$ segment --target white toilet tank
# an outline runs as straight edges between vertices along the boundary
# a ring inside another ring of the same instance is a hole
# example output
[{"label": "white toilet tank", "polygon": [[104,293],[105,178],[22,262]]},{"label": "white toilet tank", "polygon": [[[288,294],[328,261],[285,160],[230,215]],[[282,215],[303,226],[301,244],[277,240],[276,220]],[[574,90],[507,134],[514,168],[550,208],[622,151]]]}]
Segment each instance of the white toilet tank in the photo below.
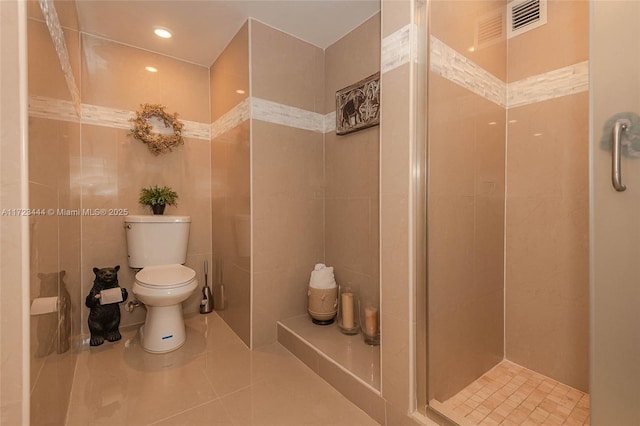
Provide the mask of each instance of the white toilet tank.
[{"label": "white toilet tank", "polygon": [[184,264],[186,260],[186,256],[191,218],[187,216],[150,215],[130,215],[125,217],[125,225],[129,266],[133,268],[142,268],[155,265]]}]

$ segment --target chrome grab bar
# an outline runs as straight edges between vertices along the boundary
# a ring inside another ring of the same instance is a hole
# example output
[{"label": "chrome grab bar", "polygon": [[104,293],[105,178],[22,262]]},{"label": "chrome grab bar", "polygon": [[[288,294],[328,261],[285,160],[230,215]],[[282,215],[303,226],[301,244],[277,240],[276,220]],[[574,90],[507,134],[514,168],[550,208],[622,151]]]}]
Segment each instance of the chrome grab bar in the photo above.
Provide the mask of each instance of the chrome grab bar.
[{"label": "chrome grab bar", "polygon": [[612,185],[616,191],[621,192],[626,190],[626,185],[622,184],[621,169],[621,133],[626,130],[632,125],[628,119],[618,119],[615,123],[613,131],[612,158]]}]

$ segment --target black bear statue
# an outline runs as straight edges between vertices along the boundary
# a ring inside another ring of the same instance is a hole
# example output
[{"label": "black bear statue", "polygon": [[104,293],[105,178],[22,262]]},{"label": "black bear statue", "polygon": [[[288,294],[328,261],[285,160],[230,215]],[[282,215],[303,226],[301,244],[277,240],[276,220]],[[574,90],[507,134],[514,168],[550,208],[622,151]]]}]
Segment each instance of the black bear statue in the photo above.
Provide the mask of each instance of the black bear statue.
[{"label": "black bear statue", "polygon": [[[117,265],[112,268],[92,268],[95,275],[94,284],[86,298],[85,304],[90,310],[88,320],[88,324],[91,335],[90,342],[90,346],[98,346],[104,343],[104,340],[114,342],[121,339],[121,335],[119,331],[119,327],[121,316],[119,303],[100,304],[101,291],[119,287],[117,274],[121,266]],[[121,302],[127,301],[128,296],[127,289],[121,288],[122,296]]]}]

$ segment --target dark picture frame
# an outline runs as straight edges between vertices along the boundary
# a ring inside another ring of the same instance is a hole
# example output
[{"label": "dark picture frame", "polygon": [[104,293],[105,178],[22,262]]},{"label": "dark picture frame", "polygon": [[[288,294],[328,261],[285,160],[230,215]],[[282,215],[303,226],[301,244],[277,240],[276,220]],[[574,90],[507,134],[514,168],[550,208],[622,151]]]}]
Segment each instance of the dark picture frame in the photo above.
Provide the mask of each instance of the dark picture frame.
[{"label": "dark picture frame", "polygon": [[380,73],[378,72],[354,84],[344,88],[336,92],[336,135],[343,135],[380,124]]}]

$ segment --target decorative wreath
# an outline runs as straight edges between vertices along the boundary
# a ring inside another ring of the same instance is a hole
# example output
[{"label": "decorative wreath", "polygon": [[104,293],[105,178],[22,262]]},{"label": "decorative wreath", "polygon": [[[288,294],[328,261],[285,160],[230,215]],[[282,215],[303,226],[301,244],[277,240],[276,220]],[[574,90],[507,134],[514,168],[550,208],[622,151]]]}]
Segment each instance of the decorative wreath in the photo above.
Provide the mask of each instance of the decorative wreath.
[{"label": "decorative wreath", "polygon": [[[149,150],[155,155],[163,153],[171,152],[173,147],[184,144],[183,139],[181,135],[184,124],[177,119],[177,113],[169,114],[164,110],[165,106],[157,104],[141,104],[141,110],[136,112],[136,117],[129,120],[134,123],[133,129],[131,129],[129,134],[148,145]],[[153,126],[149,120],[154,117],[161,119],[166,127],[173,129],[173,134],[161,134],[152,132]]]}]

